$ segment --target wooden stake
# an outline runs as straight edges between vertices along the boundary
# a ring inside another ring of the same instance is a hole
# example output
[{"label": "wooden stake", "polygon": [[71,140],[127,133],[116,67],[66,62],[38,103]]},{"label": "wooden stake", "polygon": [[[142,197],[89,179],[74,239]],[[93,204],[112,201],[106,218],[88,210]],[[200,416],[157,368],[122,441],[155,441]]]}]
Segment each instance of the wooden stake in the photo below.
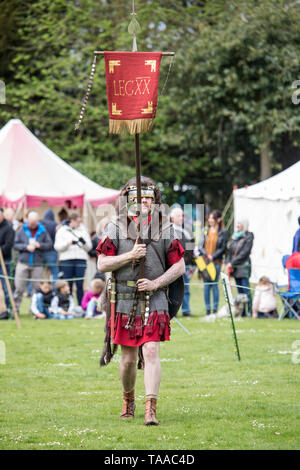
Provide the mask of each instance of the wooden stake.
[{"label": "wooden stake", "polygon": [[6,284],[9,296],[13,311],[15,320],[16,320],[17,327],[20,331],[21,327],[17,310],[15,304],[11,288],[10,283],[8,277],[7,271],[2,252],[1,247],[0,250],[0,261],[2,270]]}]

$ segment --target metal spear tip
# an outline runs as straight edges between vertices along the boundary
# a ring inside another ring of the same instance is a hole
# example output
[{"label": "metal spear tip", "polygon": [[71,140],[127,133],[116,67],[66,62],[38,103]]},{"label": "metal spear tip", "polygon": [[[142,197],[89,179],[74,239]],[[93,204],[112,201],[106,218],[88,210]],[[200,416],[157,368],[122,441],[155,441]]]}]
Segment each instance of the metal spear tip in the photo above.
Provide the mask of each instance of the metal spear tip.
[{"label": "metal spear tip", "polygon": [[141,32],[141,28],[140,25],[137,20],[135,16],[137,15],[134,12],[132,15],[132,18],[129,24],[128,29],[128,33],[134,35],[135,35]]}]

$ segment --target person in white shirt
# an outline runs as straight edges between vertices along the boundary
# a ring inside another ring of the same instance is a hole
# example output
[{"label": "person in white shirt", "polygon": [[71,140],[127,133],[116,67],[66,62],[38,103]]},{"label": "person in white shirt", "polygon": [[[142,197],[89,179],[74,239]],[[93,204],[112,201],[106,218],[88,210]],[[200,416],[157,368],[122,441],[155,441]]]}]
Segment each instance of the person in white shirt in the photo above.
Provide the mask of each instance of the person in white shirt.
[{"label": "person in white shirt", "polygon": [[70,290],[72,293],[73,279],[76,284],[76,292],[78,304],[80,306],[83,295],[83,281],[86,269],[88,254],[92,247],[92,243],[88,232],[82,223],[81,215],[77,213],[72,213],[69,218],[70,220],[69,225],[63,225],[58,229],[56,234],[54,248],[59,254],[60,267],[63,274],[63,279],[68,279]]},{"label": "person in white shirt", "polygon": [[259,281],[255,289],[253,301],[253,305],[252,318],[274,318],[278,317],[277,308],[277,302],[274,290],[274,287],[267,276],[262,276]]}]

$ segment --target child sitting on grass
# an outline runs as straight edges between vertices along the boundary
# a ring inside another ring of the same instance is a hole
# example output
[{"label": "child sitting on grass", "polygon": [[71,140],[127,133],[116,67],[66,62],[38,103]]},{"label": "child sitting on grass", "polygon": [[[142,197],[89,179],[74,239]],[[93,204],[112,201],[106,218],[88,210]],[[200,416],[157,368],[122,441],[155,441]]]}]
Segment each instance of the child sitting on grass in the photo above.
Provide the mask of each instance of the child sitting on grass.
[{"label": "child sitting on grass", "polygon": [[51,282],[45,280],[40,282],[38,287],[36,291],[32,296],[31,300],[30,309],[31,313],[35,316],[36,319],[46,319],[55,318],[51,307],[51,303],[53,299],[54,295]]},{"label": "child sitting on grass", "polygon": [[275,318],[278,316],[277,309],[277,304],[273,286],[268,277],[262,276],[259,280],[258,284],[255,290],[253,301],[253,309],[252,318]]},{"label": "child sitting on grass", "polygon": [[82,309],[85,311],[85,318],[89,319],[94,318],[103,318],[104,316],[101,311],[98,310],[97,303],[100,295],[104,289],[105,283],[102,279],[96,278],[91,281],[91,285],[90,289],[84,295],[81,304]]},{"label": "child sitting on grass", "polygon": [[67,281],[60,280],[55,283],[56,289],[56,294],[53,299],[51,305],[52,310],[54,315],[54,318],[59,319],[73,319],[74,317],[75,306],[73,297],[70,292],[70,287]]}]

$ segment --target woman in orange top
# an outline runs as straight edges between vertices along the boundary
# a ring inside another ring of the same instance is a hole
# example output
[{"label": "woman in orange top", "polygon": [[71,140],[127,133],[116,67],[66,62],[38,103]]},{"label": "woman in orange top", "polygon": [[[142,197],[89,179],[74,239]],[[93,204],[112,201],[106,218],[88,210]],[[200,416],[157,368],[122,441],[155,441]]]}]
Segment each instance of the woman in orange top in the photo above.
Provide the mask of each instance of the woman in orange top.
[{"label": "woman in orange top", "polygon": [[228,238],[228,233],[224,226],[222,219],[222,213],[218,210],[214,210],[209,214],[208,221],[209,228],[208,226],[203,229],[199,245],[196,254],[204,256],[207,262],[213,261],[216,269],[216,278],[214,283],[204,280],[204,297],[206,308],[206,313],[208,316],[211,312],[211,291],[213,295],[213,313],[216,313],[218,309],[219,299],[219,291],[217,282],[218,282],[224,254],[226,250],[226,246]]}]

